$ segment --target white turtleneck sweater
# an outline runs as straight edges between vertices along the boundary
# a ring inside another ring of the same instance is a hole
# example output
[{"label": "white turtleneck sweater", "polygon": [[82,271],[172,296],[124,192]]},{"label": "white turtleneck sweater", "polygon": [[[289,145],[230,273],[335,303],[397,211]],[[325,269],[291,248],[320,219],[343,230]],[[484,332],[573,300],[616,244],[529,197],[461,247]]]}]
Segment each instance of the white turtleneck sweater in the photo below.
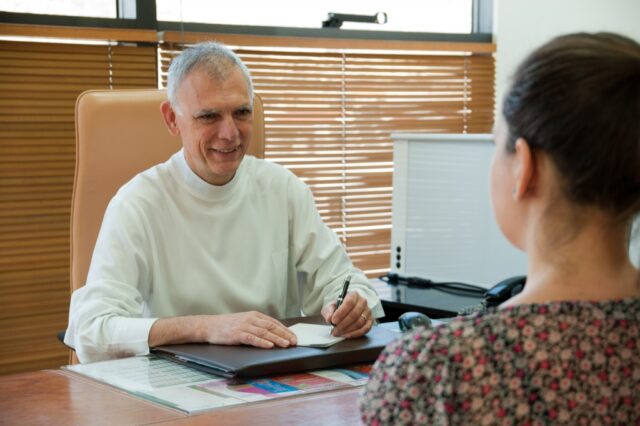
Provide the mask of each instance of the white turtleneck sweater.
[{"label": "white turtleneck sweater", "polygon": [[[379,298],[362,272],[354,268],[338,238],[321,220],[309,188],[289,171],[275,164],[246,155],[232,180],[224,186],[213,186],[200,179],[187,165],[183,151],[179,151],[166,162],[151,168],[135,177],[118,191],[107,208],[93,254],[86,285],[73,293],[65,343],[74,347],[81,363],[148,353],[148,334],[157,318],[199,314],[221,314],[254,310],[278,318],[317,314],[325,304],[337,298],[344,278],[349,272],[352,276],[350,288],[365,296],[375,317],[383,316]],[[307,274],[305,282],[298,282],[298,272]]]}]

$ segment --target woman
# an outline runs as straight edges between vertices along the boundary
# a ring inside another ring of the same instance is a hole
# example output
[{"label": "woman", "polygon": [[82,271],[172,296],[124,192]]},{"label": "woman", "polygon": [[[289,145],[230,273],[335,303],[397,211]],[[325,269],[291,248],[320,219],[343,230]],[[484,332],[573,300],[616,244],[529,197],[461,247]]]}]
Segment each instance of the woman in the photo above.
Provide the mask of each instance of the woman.
[{"label": "woman", "polygon": [[640,424],[640,273],[629,260],[628,249],[631,223],[640,210],[640,44],[616,34],[571,34],[556,38],[532,53],[517,70],[495,130],[496,148],[491,168],[491,193],[496,220],[507,239],[528,254],[528,279],[523,291],[498,308],[472,317],[460,318],[434,330],[420,329],[389,345],[379,358],[360,401],[362,416],[366,424],[575,424]]}]

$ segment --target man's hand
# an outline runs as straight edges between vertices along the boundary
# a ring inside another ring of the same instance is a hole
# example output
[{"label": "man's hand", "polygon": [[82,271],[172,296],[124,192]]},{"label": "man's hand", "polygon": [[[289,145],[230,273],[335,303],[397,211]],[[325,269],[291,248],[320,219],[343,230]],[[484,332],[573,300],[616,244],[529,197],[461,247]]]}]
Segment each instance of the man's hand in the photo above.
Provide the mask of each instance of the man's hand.
[{"label": "man's hand", "polygon": [[342,336],[348,338],[352,338],[359,337],[367,333],[371,328],[373,324],[373,320],[371,311],[368,306],[365,298],[356,292],[349,292],[338,309],[335,309],[336,302],[331,302],[323,307],[321,313],[325,320],[329,323],[335,326],[332,334],[335,336]]},{"label": "man's hand", "polygon": [[218,315],[211,321],[209,329],[207,331],[207,342],[212,343],[234,345],[241,344],[264,348],[271,348],[275,345],[281,347],[288,347],[297,344],[297,339],[295,334],[277,320],[256,311],[223,315]]},{"label": "man's hand", "polygon": [[297,336],[277,320],[255,311],[240,313],[216,315],[204,315],[164,318],[160,319],[153,324],[149,336],[149,346],[153,347],[168,344],[203,342],[228,345],[238,345],[243,344],[268,349],[276,346],[285,348],[297,344]]}]

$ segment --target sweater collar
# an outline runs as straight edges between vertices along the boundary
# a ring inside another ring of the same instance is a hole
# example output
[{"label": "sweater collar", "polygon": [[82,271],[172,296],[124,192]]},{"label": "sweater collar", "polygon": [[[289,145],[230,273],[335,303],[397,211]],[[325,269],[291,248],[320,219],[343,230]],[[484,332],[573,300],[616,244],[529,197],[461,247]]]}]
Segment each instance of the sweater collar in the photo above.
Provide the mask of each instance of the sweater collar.
[{"label": "sweater collar", "polygon": [[171,161],[171,168],[177,173],[173,173],[179,182],[190,194],[201,199],[211,201],[224,199],[233,195],[242,184],[245,179],[243,178],[246,161],[246,156],[243,160],[231,181],[226,184],[221,186],[213,185],[205,181],[201,178],[191,169],[186,160],[184,153],[184,148],[172,155]]}]

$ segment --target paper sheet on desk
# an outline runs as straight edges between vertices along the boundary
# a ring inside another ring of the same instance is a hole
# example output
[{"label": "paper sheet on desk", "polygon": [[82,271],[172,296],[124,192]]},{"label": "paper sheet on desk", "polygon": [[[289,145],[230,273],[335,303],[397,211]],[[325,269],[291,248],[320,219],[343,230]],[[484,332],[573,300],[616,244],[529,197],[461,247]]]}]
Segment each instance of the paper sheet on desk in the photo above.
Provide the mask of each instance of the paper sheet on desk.
[{"label": "paper sheet on desk", "polygon": [[317,347],[329,347],[345,339],[343,337],[335,337],[331,335],[331,331],[332,327],[328,325],[324,325],[303,323],[299,323],[289,327],[289,329],[297,336],[298,346]]},{"label": "paper sheet on desk", "polygon": [[245,379],[228,379],[202,372],[174,362],[151,355],[137,357],[123,358],[85,364],[78,364],[62,367],[63,369],[89,377],[116,387],[138,397],[191,414],[213,409],[260,401],[267,401],[297,395],[363,385],[368,379],[369,365],[359,365],[291,374],[265,377],[257,380]]}]

